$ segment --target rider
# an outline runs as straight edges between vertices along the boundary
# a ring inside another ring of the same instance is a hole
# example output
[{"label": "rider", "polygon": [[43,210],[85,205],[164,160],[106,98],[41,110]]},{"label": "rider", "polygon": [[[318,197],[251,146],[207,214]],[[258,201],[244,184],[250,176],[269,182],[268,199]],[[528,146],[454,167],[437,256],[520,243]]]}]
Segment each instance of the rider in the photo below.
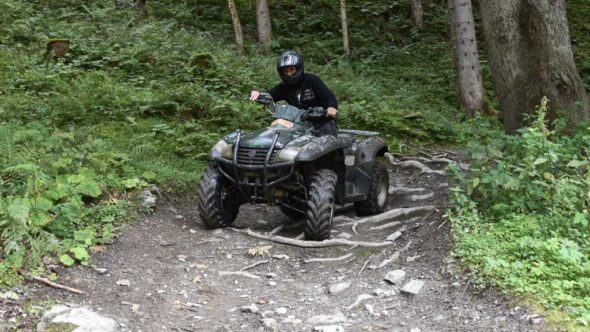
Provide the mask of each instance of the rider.
[{"label": "rider", "polygon": [[[307,109],[311,107],[323,107],[326,111],[326,117],[312,121],[312,123],[319,136],[330,135],[337,136],[338,131],[335,119],[337,112],[337,101],[334,95],[331,91],[318,76],[304,72],[304,66],[302,56],[293,50],[282,52],[277,61],[277,70],[282,81],[268,92],[275,101],[284,100],[289,104],[302,109]],[[250,100],[256,100],[260,94],[260,91],[252,90]]]}]

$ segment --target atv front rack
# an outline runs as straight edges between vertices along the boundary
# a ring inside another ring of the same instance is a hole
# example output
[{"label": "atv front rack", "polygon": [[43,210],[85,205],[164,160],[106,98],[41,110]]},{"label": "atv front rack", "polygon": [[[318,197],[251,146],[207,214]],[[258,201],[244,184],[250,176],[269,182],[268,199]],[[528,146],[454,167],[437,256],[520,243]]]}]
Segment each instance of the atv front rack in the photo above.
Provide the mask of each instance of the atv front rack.
[{"label": "atv front rack", "polygon": [[233,149],[233,155],[232,160],[221,158],[214,159],[219,163],[219,169],[222,174],[237,186],[242,196],[252,203],[257,203],[261,202],[272,203],[272,187],[286,180],[292,176],[294,171],[294,161],[276,163],[272,163],[273,152],[278,150],[276,146],[279,137],[279,133],[276,134],[271,145],[266,152],[264,160],[262,164],[252,164],[240,163],[238,160],[238,154],[240,147],[240,143],[242,132],[239,130]]}]

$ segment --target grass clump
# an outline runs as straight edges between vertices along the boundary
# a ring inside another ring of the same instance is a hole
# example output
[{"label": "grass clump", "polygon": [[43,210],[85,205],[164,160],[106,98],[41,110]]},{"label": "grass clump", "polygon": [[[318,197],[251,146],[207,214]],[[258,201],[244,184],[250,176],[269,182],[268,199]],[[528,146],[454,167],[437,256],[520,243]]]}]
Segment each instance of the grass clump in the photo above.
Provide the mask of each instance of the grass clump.
[{"label": "grass clump", "polygon": [[590,159],[586,153],[590,138],[590,130],[582,128],[572,137],[560,134],[559,125],[553,130],[548,129],[544,120],[547,100],[543,99],[537,117],[530,126],[521,130],[519,136],[481,137],[481,144],[473,144],[470,150],[473,161],[471,172],[467,175],[457,173],[462,185],[453,190],[453,205],[448,214],[453,223],[455,242],[454,252],[482,279],[518,293],[549,310],[562,312],[562,321],[571,321],[579,327],[588,325],[590,321],[590,246],[589,227]]}]

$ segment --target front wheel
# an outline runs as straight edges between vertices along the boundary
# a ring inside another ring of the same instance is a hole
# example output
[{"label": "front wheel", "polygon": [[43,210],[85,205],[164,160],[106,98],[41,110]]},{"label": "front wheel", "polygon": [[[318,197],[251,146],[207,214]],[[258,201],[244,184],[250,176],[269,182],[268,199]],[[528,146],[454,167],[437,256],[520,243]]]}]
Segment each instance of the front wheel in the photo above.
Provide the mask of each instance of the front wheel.
[{"label": "front wheel", "polygon": [[374,165],[371,177],[371,183],[367,200],[355,203],[354,205],[356,213],[360,216],[367,215],[372,215],[384,212],[387,207],[389,192],[389,178],[387,166],[383,161],[379,160]]},{"label": "front wheel", "polygon": [[231,225],[236,218],[239,210],[241,199],[240,194],[235,186],[226,178],[220,172],[217,167],[211,166],[206,171],[201,178],[198,186],[197,197],[197,201],[200,218],[207,228],[216,228],[225,227]]},{"label": "front wheel", "polygon": [[307,207],[305,217],[306,221],[304,233],[307,240],[320,241],[330,238],[335,206],[337,174],[331,170],[327,169],[321,169],[312,176],[309,186]]}]

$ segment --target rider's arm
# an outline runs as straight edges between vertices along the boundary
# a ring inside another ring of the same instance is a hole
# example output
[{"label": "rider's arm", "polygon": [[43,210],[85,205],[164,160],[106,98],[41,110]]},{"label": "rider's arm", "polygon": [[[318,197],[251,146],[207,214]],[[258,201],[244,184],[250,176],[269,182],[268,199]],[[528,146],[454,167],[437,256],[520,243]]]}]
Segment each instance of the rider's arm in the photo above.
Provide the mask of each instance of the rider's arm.
[{"label": "rider's arm", "polygon": [[328,116],[335,117],[337,113],[338,105],[336,98],[332,92],[324,83],[319,77],[315,76],[312,81],[314,91],[318,97],[319,101],[326,110]]}]

